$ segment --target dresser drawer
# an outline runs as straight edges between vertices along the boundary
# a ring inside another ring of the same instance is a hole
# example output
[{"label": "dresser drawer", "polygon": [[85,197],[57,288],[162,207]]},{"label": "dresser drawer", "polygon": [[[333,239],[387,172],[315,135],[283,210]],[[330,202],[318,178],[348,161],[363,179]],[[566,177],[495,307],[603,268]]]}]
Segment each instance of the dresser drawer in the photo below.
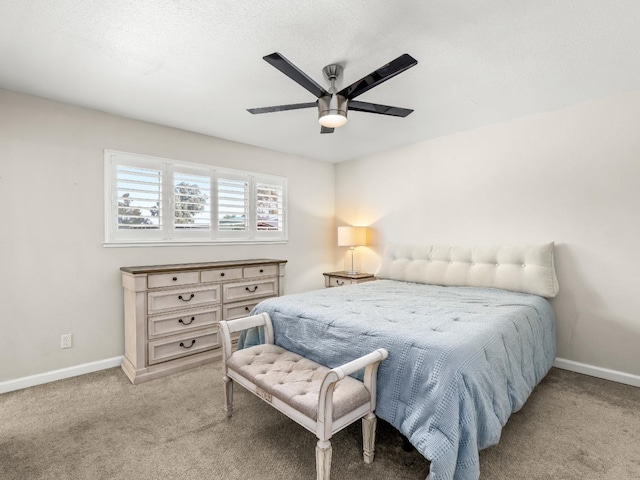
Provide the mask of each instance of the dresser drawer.
[{"label": "dresser drawer", "polygon": [[225,269],[205,270],[201,271],[201,280],[203,283],[241,279],[243,274],[242,268],[229,268]]},{"label": "dresser drawer", "polygon": [[151,365],[178,358],[213,349],[220,346],[220,340],[217,328],[205,330],[193,335],[182,335],[159,340],[149,341],[148,346],[148,364]]},{"label": "dresser drawer", "polygon": [[329,287],[334,287],[347,285],[356,284],[358,283],[358,281],[341,277],[340,277],[331,276],[327,277],[327,282]]},{"label": "dresser drawer", "polygon": [[147,280],[149,289],[156,288],[187,285],[192,284],[196,284],[200,282],[200,272],[196,271],[189,271],[187,272],[178,272],[162,274],[149,274]]},{"label": "dresser drawer", "polygon": [[158,291],[148,293],[148,313],[152,313],[183,308],[191,308],[205,304],[214,304],[220,302],[220,285],[210,285],[205,287],[199,287]]},{"label": "dresser drawer", "polygon": [[263,266],[249,267],[244,267],[244,278],[257,278],[270,276],[274,276],[278,274],[278,265],[264,265]]},{"label": "dresser drawer", "polygon": [[351,285],[374,281],[377,279],[373,274],[367,273],[361,273],[349,274],[346,272],[335,272],[333,273],[324,273],[325,281],[325,287],[338,287],[346,285]]},{"label": "dresser drawer", "polygon": [[148,337],[156,337],[160,335],[172,334],[181,332],[185,332],[204,327],[215,325],[220,319],[220,307],[216,307],[212,309],[202,310],[191,310],[183,312],[179,315],[175,313],[166,315],[149,316],[148,321]]},{"label": "dresser drawer", "polygon": [[266,280],[257,280],[253,282],[244,282],[233,284],[223,285],[223,298],[225,303],[234,301],[247,300],[254,298],[259,298],[271,296],[276,296],[278,291],[277,278],[274,278]]},{"label": "dresser drawer", "polygon": [[227,304],[223,305],[223,316],[225,320],[231,320],[248,316],[252,310],[263,298],[253,300],[235,303]]}]

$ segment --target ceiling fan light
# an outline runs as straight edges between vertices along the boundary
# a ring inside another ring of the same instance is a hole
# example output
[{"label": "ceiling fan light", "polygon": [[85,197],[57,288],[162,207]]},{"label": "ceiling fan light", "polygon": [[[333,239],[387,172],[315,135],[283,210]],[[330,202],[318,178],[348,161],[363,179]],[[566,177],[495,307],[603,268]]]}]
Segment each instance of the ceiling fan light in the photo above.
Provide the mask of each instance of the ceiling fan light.
[{"label": "ceiling fan light", "polygon": [[319,118],[319,124],[325,127],[330,128],[335,128],[340,127],[346,124],[348,120],[346,116],[340,113],[327,113]]},{"label": "ceiling fan light", "polygon": [[321,125],[328,128],[336,128],[344,125],[348,122],[347,115],[347,100],[343,95],[333,94],[329,96],[320,97],[318,100],[318,120]]}]

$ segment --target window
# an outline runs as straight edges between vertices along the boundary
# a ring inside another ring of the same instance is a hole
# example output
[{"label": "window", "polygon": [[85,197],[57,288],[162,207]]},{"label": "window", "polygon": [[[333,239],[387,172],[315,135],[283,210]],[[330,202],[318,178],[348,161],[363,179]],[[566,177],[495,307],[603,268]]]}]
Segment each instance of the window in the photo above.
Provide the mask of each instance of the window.
[{"label": "window", "polygon": [[157,244],[237,242],[286,242],[286,178],[127,153],[105,150],[105,244]]}]

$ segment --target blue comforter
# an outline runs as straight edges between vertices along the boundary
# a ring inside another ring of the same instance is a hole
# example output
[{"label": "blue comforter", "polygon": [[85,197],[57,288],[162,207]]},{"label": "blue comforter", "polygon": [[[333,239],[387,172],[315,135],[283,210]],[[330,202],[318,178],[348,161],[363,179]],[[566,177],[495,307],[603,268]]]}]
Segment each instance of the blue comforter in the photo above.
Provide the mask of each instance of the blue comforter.
[{"label": "blue comforter", "polygon": [[[463,287],[444,287],[387,280],[336,288],[331,288],[269,299],[260,303],[253,313],[268,312],[273,322],[276,344],[332,368],[381,347],[389,351],[389,358],[381,364],[378,375],[378,394],[376,415],[392,424],[431,462],[428,480],[474,480],[479,478],[479,450],[498,443],[502,429],[510,415],[522,407],[534,388],[550,369],[555,357],[555,324],[553,311],[548,301],[537,296],[494,289]],[[245,347],[260,341],[255,334],[242,339]]]}]

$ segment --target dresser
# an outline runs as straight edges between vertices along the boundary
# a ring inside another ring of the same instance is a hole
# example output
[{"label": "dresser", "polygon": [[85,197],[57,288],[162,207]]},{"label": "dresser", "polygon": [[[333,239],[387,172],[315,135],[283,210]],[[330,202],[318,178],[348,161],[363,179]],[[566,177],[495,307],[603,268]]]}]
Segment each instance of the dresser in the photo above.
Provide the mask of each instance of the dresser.
[{"label": "dresser", "polygon": [[218,360],[222,355],[218,324],[219,320],[230,320],[248,315],[254,306],[265,298],[282,295],[285,260],[267,259],[248,260],[128,267],[121,267],[122,283],[124,289],[125,353],[122,368],[132,383],[137,384]]}]

